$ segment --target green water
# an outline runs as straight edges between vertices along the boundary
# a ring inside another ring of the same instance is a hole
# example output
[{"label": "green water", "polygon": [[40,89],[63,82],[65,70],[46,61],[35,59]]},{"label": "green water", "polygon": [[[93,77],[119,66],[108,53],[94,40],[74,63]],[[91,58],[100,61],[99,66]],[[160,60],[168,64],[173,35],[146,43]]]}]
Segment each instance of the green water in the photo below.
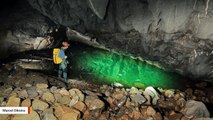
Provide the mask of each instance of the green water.
[{"label": "green water", "polygon": [[166,71],[160,68],[143,61],[129,57],[102,50],[86,47],[80,48],[76,46],[72,48],[72,50],[71,63],[74,74],[80,76],[84,79],[92,81],[96,83],[106,84],[119,83],[127,87],[132,87],[132,86],[140,88],[144,88],[148,86],[167,88],[177,88],[181,86],[181,81],[179,80],[179,76],[173,73],[169,72]]}]

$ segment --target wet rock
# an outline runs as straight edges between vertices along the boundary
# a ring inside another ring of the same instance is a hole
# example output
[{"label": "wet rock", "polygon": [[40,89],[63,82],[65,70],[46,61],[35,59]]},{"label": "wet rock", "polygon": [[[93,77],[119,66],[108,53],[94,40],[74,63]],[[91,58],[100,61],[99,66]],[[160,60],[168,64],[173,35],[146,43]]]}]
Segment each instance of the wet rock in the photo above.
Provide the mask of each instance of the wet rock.
[{"label": "wet rock", "polygon": [[19,107],[20,105],[20,98],[14,97],[10,97],[6,105],[8,107]]},{"label": "wet rock", "polygon": [[31,114],[27,114],[21,115],[22,114],[17,115],[13,116],[15,117],[11,119],[14,120],[40,120],[39,114],[35,111],[33,110],[32,109]]},{"label": "wet rock", "polygon": [[64,88],[63,88],[58,92],[62,95],[69,96],[70,95],[68,91]]},{"label": "wet rock", "polygon": [[21,106],[24,107],[30,107],[31,105],[31,100],[29,98],[25,99],[23,102],[22,100]]},{"label": "wet rock", "polygon": [[20,90],[22,91],[18,92],[18,96],[21,98],[25,99],[28,98],[28,94],[26,90]]},{"label": "wet rock", "polygon": [[145,93],[143,93],[147,100],[147,102],[145,103],[150,104],[151,102],[152,100],[152,104],[155,105],[156,105],[158,100],[160,97],[159,93],[152,87],[147,87],[144,92]]},{"label": "wet rock", "polygon": [[39,110],[43,111],[49,107],[49,105],[47,103],[37,99],[34,99],[32,103],[32,106],[33,110]]},{"label": "wet rock", "polygon": [[55,101],[54,95],[52,93],[48,92],[47,92],[42,95],[42,99],[48,102],[49,103],[54,103]]},{"label": "wet rock", "polygon": [[60,120],[78,120],[80,116],[80,112],[74,109],[61,105],[55,108],[55,113],[56,117]]},{"label": "wet rock", "polygon": [[33,99],[39,95],[36,90],[36,87],[32,86],[34,87],[31,87],[27,88],[27,93],[30,99]]},{"label": "wet rock", "polygon": [[85,100],[85,104],[86,104],[89,110],[102,110],[105,106],[104,102],[99,99],[96,98],[91,96],[87,96]]},{"label": "wet rock", "polygon": [[208,110],[205,105],[206,104],[204,104],[201,102],[196,101],[192,100],[188,100],[186,103],[186,104],[182,111],[181,111],[184,115],[186,117],[190,119],[193,119],[203,117],[210,117],[210,114]]},{"label": "wet rock", "polygon": [[77,102],[74,106],[73,104],[73,107],[81,112],[85,112],[86,108],[86,105],[82,102],[81,101]]}]

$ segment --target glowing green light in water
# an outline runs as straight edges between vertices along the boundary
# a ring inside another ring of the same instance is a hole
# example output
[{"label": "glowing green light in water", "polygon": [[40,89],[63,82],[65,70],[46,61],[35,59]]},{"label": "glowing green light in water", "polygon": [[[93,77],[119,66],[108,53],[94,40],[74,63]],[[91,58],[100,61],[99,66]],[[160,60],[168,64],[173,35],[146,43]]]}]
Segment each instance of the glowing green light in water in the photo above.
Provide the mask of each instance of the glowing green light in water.
[{"label": "glowing green light in water", "polygon": [[167,88],[175,88],[179,87],[179,79],[178,81],[179,76],[173,73],[167,72],[153,65],[147,63],[147,62],[136,59],[133,59],[129,57],[120,55],[106,51],[96,49],[86,48],[80,50],[79,47],[77,52],[73,52],[74,54],[72,57],[73,68],[76,72],[76,74],[79,74],[79,72],[84,79],[95,81],[94,82],[111,84],[112,83],[120,83],[125,86],[128,87],[134,86],[139,88],[143,88],[149,86]]}]

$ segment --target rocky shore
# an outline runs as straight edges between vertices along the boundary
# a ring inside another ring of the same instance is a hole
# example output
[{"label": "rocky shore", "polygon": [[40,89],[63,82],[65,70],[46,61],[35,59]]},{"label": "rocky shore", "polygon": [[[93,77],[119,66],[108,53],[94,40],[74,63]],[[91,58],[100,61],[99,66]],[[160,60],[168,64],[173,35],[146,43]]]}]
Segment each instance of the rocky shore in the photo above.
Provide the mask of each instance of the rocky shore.
[{"label": "rocky shore", "polygon": [[23,106],[30,107],[31,111],[31,114],[23,115],[0,115],[1,120],[192,120],[211,120],[212,115],[213,93],[212,86],[205,82],[200,82],[184,90],[172,89],[167,89],[148,87],[145,89],[139,89],[134,87],[130,88],[126,88],[104,85],[96,85],[83,81],[70,79],[68,83],[64,83],[56,78],[39,73],[30,71],[26,71],[18,67],[18,72],[12,73],[6,69],[8,66],[0,69],[1,74],[0,87],[0,107],[10,106]]}]

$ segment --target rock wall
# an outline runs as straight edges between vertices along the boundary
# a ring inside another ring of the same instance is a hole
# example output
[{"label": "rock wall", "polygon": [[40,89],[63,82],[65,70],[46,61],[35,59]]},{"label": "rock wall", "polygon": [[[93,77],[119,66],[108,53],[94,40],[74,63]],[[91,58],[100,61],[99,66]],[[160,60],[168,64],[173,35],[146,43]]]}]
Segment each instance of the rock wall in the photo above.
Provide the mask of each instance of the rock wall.
[{"label": "rock wall", "polygon": [[[91,4],[84,0],[63,0],[59,1],[55,0],[28,0],[30,5],[55,23],[75,30],[84,34],[92,35],[90,37],[95,37],[97,42],[108,49],[118,52],[136,57],[141,57],[150,60],[159,62],[164,67],[168,69],[193,78],[200,79],[207,79],[209,80],[213,78],[213,61],[212,49],[213,43],[213,33],[212,29],[213,25],[213,19],[212,15],[213,11],[213,2],[209,0],[133,0],[114,0],[110,0],[106,8],[100,10],[106,10],[106,13],[103,19],[100,19],[95,12],[91,8]],[[25,29],[24,35],[28,35],[31,36],[38,31],[37,38],[41,33],[42,35],[47,34],[52,22],[42,16],[35,14],[28,17],[31,20],[25,19],[20,26],[15,19],[15,26],[23,28],[22,26],[25,23],[30,23],[26,25],[29,29]],[[12,31],[6,32],[8,31],[1,32],[2,36],[1,41],[6,40],[2,43],[8,43],[8,39],[15,39],[9,37],[14,34],[18,37],[14,41],[23,40],[21,29],[15,29],[19,32]],[[29,11],[23,11],[20,13],[35,13],[34,9]],[[31,30],[31,24],[41,26]],[[7,44],[0,48],[6,49],[2,47],[13,48]],[[17,14],[18,18],[22,19],[20,14]],[[29,9],[29,5],[21,5],[24,6],[28,6]],[[29,34],[25,32],[29,30]],[[28,46],[27,42],[24,46]],[[102,0],[106,3],[106,0]],[[32,20],[35,22],[30,22]]]},{"label": "rock wall", "polygon": [[88,32],[93,33],[99,43],[107,48],[126,54],[132,55],[136,57],[142,57],[150,60],[157,61],[165,67],[171,70],[173,70],[183,75],[186,75],[195,78],[213,78],[212,67],[213,54],[212,56],[213,36],[212,28],[213,26],[213,19],[212,15],[213,11],[213,2],[206,0],[151,0],[120,0],[110,1],[108,7],[106,16],[104,20],[99,19],[92,11],[87,4],[87,3],[81,0],[70,0],[58,1],[54,0],[50,1],[42,0],[30,0],[29,2],[33,7],[59,24],[70,27],[83,33]]},{"label": "rock wall", "polygon": [[52,40],[50,34],[55,31],[53,30],[57,27],[55,23],[54,23],[46,17],[44,16],[36,10],[35,10],[25,1],[19,1],[14,3],[15,5],[12,4],[11,0],[7,7],[3,8],[2,9],[0,13],[0,22],[2,23],[0,26],[0,58],[5,58],[12,54],[17,54],[15,53],[30,50],[39,50],[45,48],[46,48],[52,44]]}]

